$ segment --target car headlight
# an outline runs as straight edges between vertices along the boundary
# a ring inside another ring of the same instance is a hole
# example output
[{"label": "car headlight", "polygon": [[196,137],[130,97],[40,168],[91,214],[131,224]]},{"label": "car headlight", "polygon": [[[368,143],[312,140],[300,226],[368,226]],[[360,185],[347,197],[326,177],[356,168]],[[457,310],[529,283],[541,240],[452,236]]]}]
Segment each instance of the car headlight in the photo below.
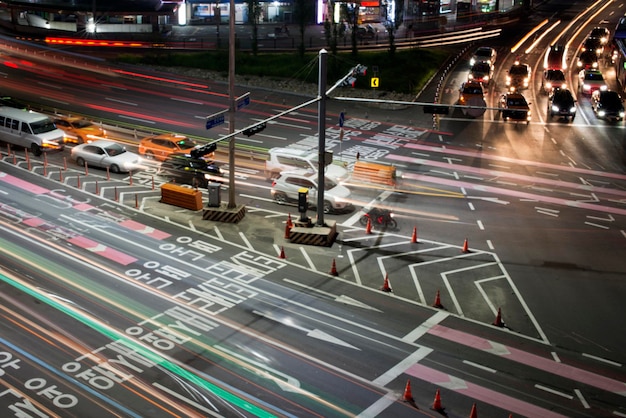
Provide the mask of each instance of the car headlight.
[{"label": "car headlight", "polygon": [[490,76],[486,75],[483,77],[483,81],[487,82],[488,80],[489,82],[489,77]]},{"label": "car headlight", "polygon": [[624,111],[620,111],[619,113],[619,117],[622,118],[625,116],[625,112]]},{"label": "car headlight", "polygon": [[598,67],[598,63],[596,62],[595,61],[592,65],[593,68],[597,68]]},{"label": "car headlight", "polygon": [[600,90],[605,91],[609,88],[605,85],[602,85],[600,88]]},{"label": "car headlight", "polygon": [[576,111],[576,107],[574,106],[570,108],[570,113],[575,113]]},{"label": "car headlight", "polygon": [[547,89],[551,89],[552,87],[551,83],[549,82],[548,81],[545,85]]},{"label": "car headlight", "polygon": [[603,110],[599,110],[598,112],[598,116],[603,117],[606,115],[605,111]]},{"label": "car headlight", "polygon": [[584,85],[583,83],[583,90],[588,90],[586,91],[590,90],[590,85],[585,83]]},{"label": "car headlight", "polygon": [[560,110],[560,108],[558,106],[554,105],[552,105],[552,111],[557,112],[561,111]]},{"label": "car headlight", "polygon": [[471,58],[470,61],[470,66],[473,66],[475,64],[476,60],[473,58]]},{"label": "car headlight", "polygon": [[470,80],[474,79],[473,73],[472,75],[471,72],[468,76],[469,81]]},{"label": "car headlight", "polygon": [[563,89],[567,89],[567,84],[565,83],[563,83],[560,88]]}]

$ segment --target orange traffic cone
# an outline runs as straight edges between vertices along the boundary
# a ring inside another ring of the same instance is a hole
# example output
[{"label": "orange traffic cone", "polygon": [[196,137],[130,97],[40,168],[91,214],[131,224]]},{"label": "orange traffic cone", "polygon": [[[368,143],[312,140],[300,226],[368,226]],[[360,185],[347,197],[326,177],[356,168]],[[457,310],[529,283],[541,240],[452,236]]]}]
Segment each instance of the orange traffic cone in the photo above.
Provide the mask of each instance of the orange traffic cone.
[{"label": "orange traffic cone", "polygon": [[444,408],[442,406],[440,394],[440,390],[438,389],[437,389],[434,401],[432,407],[433,410],[441,412]]},{"label": "orange traffic cone", "polygon": [[392,292],[392,289],[389,284],[388,274],[386,274],[384,280],[383,286],[379,289],[385,292]]},{"label": "orange traffic cone", "polygon": [[338,276],[338,271],[337,271],[335,259],[333,258],[330,272],[328,273],[333,276]]},{"label": "orange traffic cone", "polygon": [[471,410],[470,417],[471,418],[478,418],[477,411],[476,403],[474,403]]},{"label": "orange traffic cone", "polygon": [[290,229],[293,228],[293,224],[292,219],[290,213],[288,215],[287,225],[288,225]]},{"label": "orange traffic cone", "polygon": [[441,302],[440,297],[440,292],[441,291],[437,290],[435,300],[432,306],[439,309],[444,309],[444,307]]},{"label": "orange traffic cone", "polygon": [[414,399],[412,396],[410,381],[411,380],[407,380],[407,381],[404,392],[403,399],[405,402],[414,403]]},{"label": "orange traffic cone", "polygon": [[367,234],[371,234],[372,233],[372,229],[371,220],[369,217],[367,221],[366,229],[365,233]]},{"label": "orange traffic cone", "polygon": [[291,228],[289,224],[289,222],[287,222],[285,226],[284,240],[285,239],[290,239],[290,232]]},{"label": "orange traffic cone", "polygon": [[464,242],[462,250],[463,253],[467,253],[469,252],[468,243],[467,237],[464,241]]},{"label": "orange traffic cone", "polygon": [[501,309],[499,306],[496,317],[493,323],[492,324],[499,327],[504,327],[505,325],[502,319],[501,313]]},{"label": "orange traffic cone", "polygon": [[411,243],[417,243],[417,230],[414,226],[411,238]]},{"label": "orange traffic cone", "polygon": [[286,259],[285,252],[284,253],[284,249],[281,245],[281,249],[280,253],[279,258],[284,259]]}]

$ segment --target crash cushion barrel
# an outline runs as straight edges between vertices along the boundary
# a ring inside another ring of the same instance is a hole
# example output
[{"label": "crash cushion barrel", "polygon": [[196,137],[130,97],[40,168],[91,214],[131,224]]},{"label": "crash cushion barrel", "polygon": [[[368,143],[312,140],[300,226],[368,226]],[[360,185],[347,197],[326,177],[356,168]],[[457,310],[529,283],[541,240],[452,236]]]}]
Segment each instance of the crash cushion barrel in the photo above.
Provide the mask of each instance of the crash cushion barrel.
[{"label": "crash cushion barrel", "polygon": [[164,203],[192,210],[201,210],[203,206],[201,191],[175,184],[169,183],[161,185],[161,202]]}]

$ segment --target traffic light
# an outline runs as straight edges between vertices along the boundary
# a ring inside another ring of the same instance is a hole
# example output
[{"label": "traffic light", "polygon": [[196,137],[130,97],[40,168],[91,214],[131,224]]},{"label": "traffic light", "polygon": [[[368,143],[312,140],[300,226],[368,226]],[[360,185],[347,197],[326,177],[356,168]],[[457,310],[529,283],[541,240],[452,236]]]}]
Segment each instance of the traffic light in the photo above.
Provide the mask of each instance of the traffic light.
[{"label": "traffic light", "polygon": [[243,130],[243,134],[249,137],[259,132],[263,131],[266,127],[266,122],[264,122],[259,124]]},{"label": "traffic light", "polygon": [[366,76],[367,67],[363,65],[359,65],[356,67],[356,71],[358,75],[362,76]]},{"label": "traffic light", "polygon": [[341,85],[344,86],[348,86],[348,85],[354,88],[355,86],[356,78],[351,76],[344,80]]},{"label": "traffic light", "polygon": [[190,154],[192,158],[199,159],[208,154],[214,153],[217,147],[217,145],[214,141],[214,143],[210,143],[193,149],[191,150]]}]

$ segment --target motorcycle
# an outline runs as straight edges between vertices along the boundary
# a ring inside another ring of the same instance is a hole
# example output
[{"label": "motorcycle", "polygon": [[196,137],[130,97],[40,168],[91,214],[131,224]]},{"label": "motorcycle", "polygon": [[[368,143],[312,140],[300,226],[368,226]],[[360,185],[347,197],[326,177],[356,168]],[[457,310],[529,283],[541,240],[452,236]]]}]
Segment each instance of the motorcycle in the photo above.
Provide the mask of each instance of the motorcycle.
[{"label": "motorcycle", "polygon": [[392,211],[386,209],[372,208],[362,216],[359,221],[362,226],[366,226],[369,220],[372,227],[378,226],[379,227],[395,229],[397,228],[397,223],[395,219]]}]

